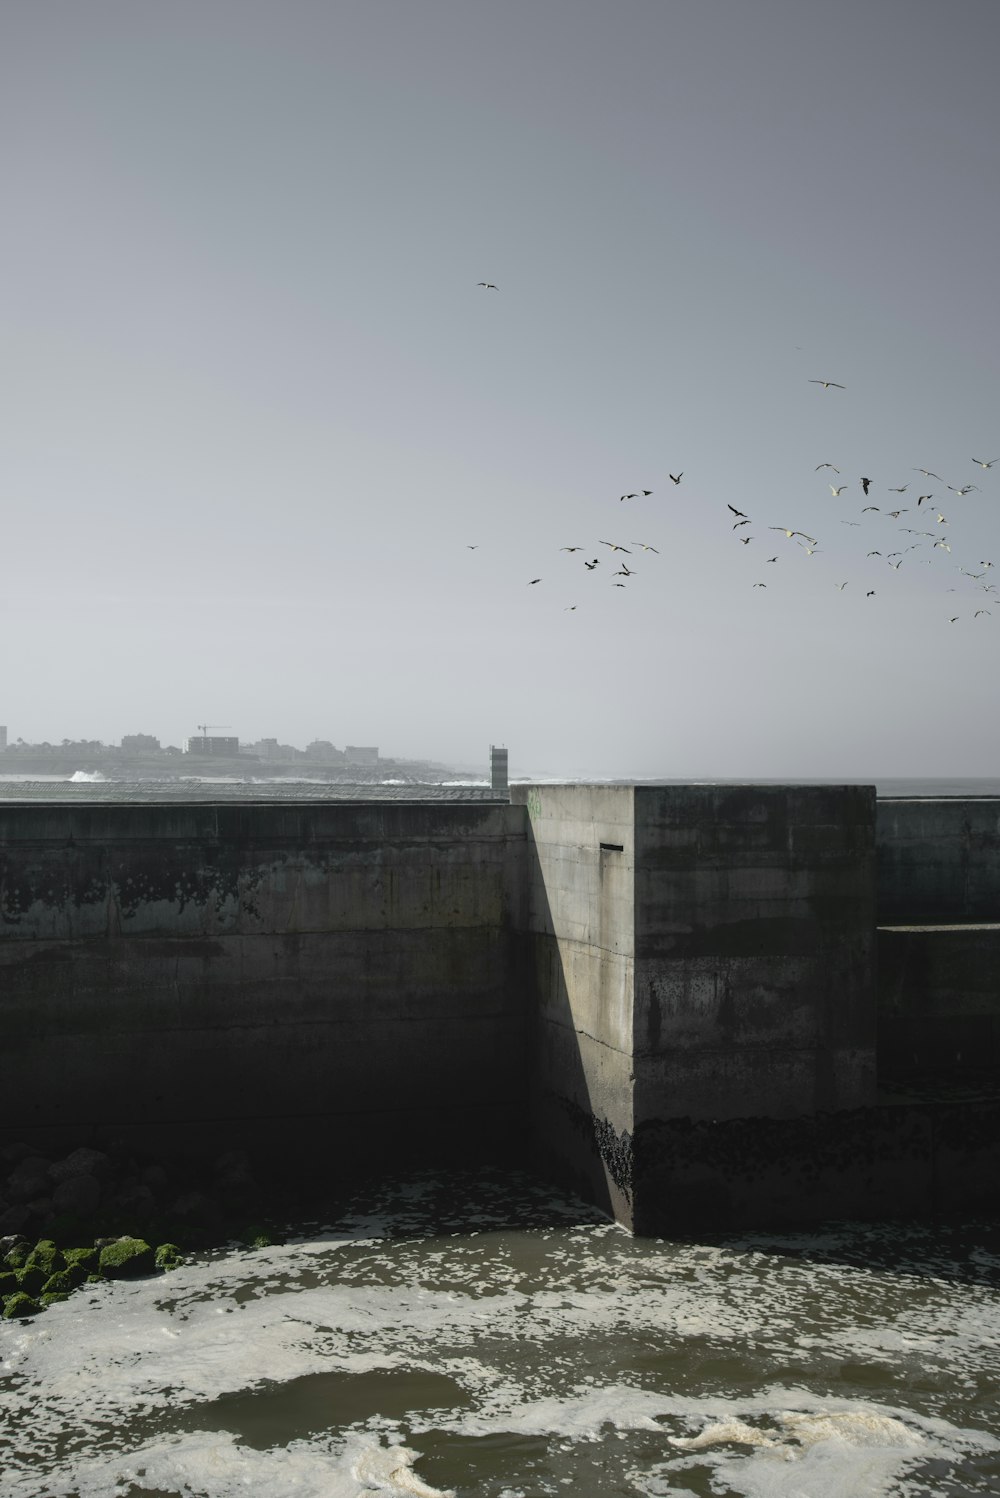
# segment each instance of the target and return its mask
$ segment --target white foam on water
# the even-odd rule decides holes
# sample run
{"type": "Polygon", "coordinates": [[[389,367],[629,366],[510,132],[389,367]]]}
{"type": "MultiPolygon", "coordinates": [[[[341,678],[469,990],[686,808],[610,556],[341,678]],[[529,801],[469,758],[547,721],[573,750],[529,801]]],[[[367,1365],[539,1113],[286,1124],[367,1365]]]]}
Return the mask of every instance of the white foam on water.
{"type": "Polygon", "coordinates": [[[107,781],[109,778],[100,772],[90,772],[79,770],[73,773],[69,778],[70,783],[98,783],[107,781]]]}
{"type": "MultiPolygon", "coordinates": [[[[610,1464],[609,1441],[620,1439],[634,1490],[663,1498],[685,1491],[684,1472],[707,1464],[719,1489],[753,1498],[843,1498],[928,1492],[926,1483],[907,1489],[907,1474],[935,1460],[949,1469],[985,1454],[1000,1473],[1000,1449],[976,1386],[1000,1369],[1000,1293],[987,1287],[939,1278],[899,1282],[887,1271],[802,1262],[730,1246],[637,1244],[612,1224],[520,1234],[521,1267],[508,1235],[487,1230],[441,1237],[386,1240],[376,1214],[356,1219],[357,1237],[331,1236],[188,1264],[160,1279],[86,1287],[33,1321],[0,1324],[0,1426],[18,1429],[17,1456],[7,1453],[2,1498],[39,1498],[41,1474],[50,1498],[104,1498],[133,1486],[198,1498],[234,1498],[249,1491],[275,1498],[338,1498],[378,1490],[435,1498],[439,1493],[419,1472],[422,1438],[534,1437],[571,1454],[593,1447],[610,1464]],[[377,1416],[340,1426],[332,1406],[329,1430],[261,1452],[226,1431],[211,1431],[207,1402],[229,1394],[256,1394],[313,1374],[414,1373],[449,1378],[458,1391],[453,1409],[415,1408],[392,1430],[377,1416]],[[887,1371],[877,1397],[843,1398],[830,1391],[844,1360],[887,1371]],[[608,1354],[617,1345],[677,1353],[671,1371],[642,1379],[625,1356],[617,1370],[608,1354]],[[937,1413],[966,1378],[970,1381],[969,1429],[937,1413]],[[732,1388],[696,1375],[704,1356],[723,1359],[732,1388]],[[164,1433],[180,1410],[196,1429],[164,1433]],[[782,1368],[780,1381],[738,1370],[752,1368],[782,1368]],[[898,1391],[910,1388],[912,1374],[913,1408],[899,1407],[898,1391]]],[[[504,1475],[510,1491],[538,1491],[514,1468],[504,1475]]]]}

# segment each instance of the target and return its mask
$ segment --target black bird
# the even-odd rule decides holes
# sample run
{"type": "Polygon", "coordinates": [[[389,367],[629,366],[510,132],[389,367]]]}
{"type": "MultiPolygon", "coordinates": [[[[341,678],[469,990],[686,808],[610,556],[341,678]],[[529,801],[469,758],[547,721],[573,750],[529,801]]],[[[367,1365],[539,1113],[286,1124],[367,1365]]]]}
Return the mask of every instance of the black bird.
{"type": "Polygon", "coordinates": [[[865,477],[861,477],[860,481],[862,485],[865,497],[867,497],[871,482],[870,478],[865,477]]]}
{"type": "Polygon", "coordinates": [[[683,471],[677,475],[669,474],[670,479],[675,485],[679,485],[680,482],[683,475],[683,471]]]}
{"type": "Polygon", "coordinates": [[[639,497],[639,493],[640,492],[636,491],[631,493],[623,494],[620,497],[620,502],[634,497],[639,497]]]}
{"type": "Polygon", "coordinates": [[[574,553],[584,548],[577,546],[565,546],[560,548],[560,550],[570,553],[574,553]]]}
{"type": "Polygon", "coordinates": [[[584,563],[585,567],[589,570],[593,570],[599,563],[599,559],[595,559],[590,562],[585,561],[584,563]]]}
{"type": "Polygon", "coordinates": [[[739,518],[746,518],[744,512],[740,512],[740,511],[730,504],[726,507],[729,508],[733,514],[739,518]]]}
{"type": "Polygon", "coordinates": [[[820,463],[814,471],[819,471],[828,468],[838,474],[840,473],[840,470],[831,463],[820,463]]]}
{"type": "Polygon", "coordinates": [[[536,578],[531,580],[527,585],[530,586],[534,585],[538,583],[543,579],[539,578],[536,578]]]}
{"type": "Polygon", "coordinates": [[[476,284],[486,289],[499,289],[499,287],[493,283],[481,282],[476,284]]]}
{"type": "Polygon", "coordinates": [[[732,528],[734,530],[743,526],[750,524],[752,522],[748,519],[744,519],[735,522],[732,528]]]}
{"type": "Polygon", "coordinates": [[[825,389],[832,388],[845,389],[846,387],[835,382],[816,379],[810,379],[809,383],[816,383],[820,385],[825,389]]]}

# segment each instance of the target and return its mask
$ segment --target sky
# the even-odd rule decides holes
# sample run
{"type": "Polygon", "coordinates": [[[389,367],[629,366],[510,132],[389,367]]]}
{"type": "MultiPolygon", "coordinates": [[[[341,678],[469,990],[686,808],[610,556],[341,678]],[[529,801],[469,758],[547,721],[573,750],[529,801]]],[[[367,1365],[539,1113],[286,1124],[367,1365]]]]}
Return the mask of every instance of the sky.
{"type": "Polygon", "coordinates": [[[988,0],[312,0],[8,0],[0,9],[0,460],[4,546],[0,720],[26,741],[152,733],[175,745],[205,721],[244,740],[378,744],[383,753],[484,767],[490,742],[510,745],[512,773],[738,778],[995,775],[1000,738],[1000,460],[1000,454],[998,250],[1000,242],[1000,6],[988,0]]]}

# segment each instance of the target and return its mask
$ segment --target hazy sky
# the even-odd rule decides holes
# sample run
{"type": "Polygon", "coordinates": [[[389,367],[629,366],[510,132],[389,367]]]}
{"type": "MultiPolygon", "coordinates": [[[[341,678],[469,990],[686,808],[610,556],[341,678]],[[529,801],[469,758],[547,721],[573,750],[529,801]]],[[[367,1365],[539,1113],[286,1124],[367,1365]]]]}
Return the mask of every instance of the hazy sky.
{"type": "Polygon", "coordinates": [[[459,763],[484,763],[489,742],[508,742],[514,772],[754,776],[995,775],[1000,732],[1000,471],[973,465],[999,457],[1000,5],[990,0],[398,0],[5,0],[0,9],[0,337],[4,667],[0,712],[13,738],[103,737],[144,730],[176,744],[201,721],[300,743],[318,737],[459,763]],[[605,539],[631,547],[625,588],[605,539]],[[813,556],[769,525],[817,538],[813,556]],[[894,571],[887,555],[920,541],[894,571]]]}

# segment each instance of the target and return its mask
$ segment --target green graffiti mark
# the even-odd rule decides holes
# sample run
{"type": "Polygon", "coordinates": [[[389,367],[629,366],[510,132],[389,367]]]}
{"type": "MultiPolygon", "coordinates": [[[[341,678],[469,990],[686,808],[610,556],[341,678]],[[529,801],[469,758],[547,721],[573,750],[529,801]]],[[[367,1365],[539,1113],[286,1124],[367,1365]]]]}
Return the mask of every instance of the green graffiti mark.
{"type": "Polygon", "coordinates": [[[541,816],[541,801],[539,793],[534,790],[529,792],[527,799],[527,810],[530,817],[535,818],[541,816]]]}

